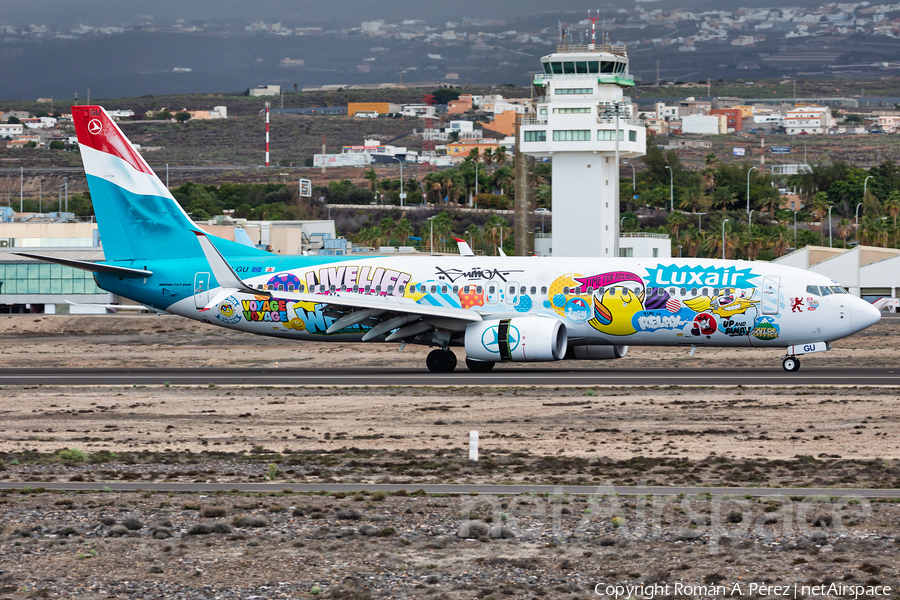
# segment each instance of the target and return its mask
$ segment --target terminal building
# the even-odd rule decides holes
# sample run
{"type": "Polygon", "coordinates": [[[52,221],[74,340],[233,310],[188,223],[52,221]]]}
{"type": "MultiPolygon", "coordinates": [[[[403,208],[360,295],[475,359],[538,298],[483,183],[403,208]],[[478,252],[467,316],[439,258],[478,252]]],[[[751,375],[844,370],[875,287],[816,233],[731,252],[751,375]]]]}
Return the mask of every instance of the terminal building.
{"type": "MultiPolygon", "coordinates": [[[[559,46],[557,52],[541,58],[542,72],[534,76],[533,83],[537,97],[535,117],[521,120],[520,135],[521,151],[527,155],[552,162],[552,238],[538,237],[534,242],[540,254],[610,258],[620,256],[625,247],[635,250],[634,244],[625,245],[619,237],[619,160],[641,157],[646,153],[646,128],[643,121],[635,118],[636,110],[623,90],[634,86],[625,47],[605,44],[559,46]]],[[[633,256],[654,256],[634,252],[633,256]]],[[[655,248],[661,258],[662,246],[655,248]]],[[[670,244],[664,254],[670,254],[670,244]]]]}
{"type": "MultiPolygon", "coordinates": [[[[10,209],[0,211],[0,314],[23,313],[66,314],[103,314],[119,310],[114,306],[134,303],[98,288],[90,272],[56,264],[51,264],[13,254],[18,251],[53,257],[92,262],[104,261],[102,242],[96,222],[77,222],[72,214],[26,215],[14,216],[10,209]]],[[[213,235],[270,251],[274,254],[345,254],[349,250],[347,241],[336,237],[333,221],[251,221],[227,222],[220,218],[211,224],[196,224],[199,228],[213,235]]]]}
{"type": "Polygon", "coordinates": [[[879,309],[897,312],[900,296],[900,250],[888,248],[860,246],[850,249],[808,246],[774,260],[774,262],[812,271],[830,278],[846,288],[850,293],[873,303],[879,309]]]}

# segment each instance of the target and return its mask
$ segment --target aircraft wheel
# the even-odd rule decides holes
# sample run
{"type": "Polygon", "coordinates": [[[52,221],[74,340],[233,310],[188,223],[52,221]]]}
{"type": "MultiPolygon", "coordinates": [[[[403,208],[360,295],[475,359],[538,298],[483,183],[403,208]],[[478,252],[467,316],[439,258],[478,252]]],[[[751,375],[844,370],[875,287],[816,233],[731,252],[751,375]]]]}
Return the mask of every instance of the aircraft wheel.
{"type": "Polygon", "coordinates": [[[785,371],[792,372],[797,372],[800,368],[800,362],[799,358],[795,357],[785,357],[783,360],[783,367],[785,371]]]}
{"type": "Polygon", "coordinates": [[[478,361],[466,358],[466,366],[470,371],[478,373],[487,372],[491,371],[496,363],[492,362],[484,361],[478,361]]]}
{"type": "Polygon", "coordinates": [[[436,373],[444,373],[453,371],[456,367],[457,361],[455,354],[448,350],[436,349],[429,353],[426,359],[426,365],[429,371],[436,373]]]}

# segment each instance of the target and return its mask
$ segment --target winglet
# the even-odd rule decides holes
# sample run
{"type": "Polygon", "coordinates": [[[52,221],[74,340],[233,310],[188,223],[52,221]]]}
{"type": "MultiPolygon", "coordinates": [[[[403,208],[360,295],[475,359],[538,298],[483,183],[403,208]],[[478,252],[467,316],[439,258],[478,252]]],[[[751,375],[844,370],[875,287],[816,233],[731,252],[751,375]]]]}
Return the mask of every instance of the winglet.
{"type": "Polygon", "coordinates": [[[218,250],[212,243],[203,231],[194,230],[203,252],[220,287],[239,291],[250,294],[267,296],[272,297],[268,291],[254,289],[243,281],[235,272],[218,250]]]}
{"type": "Polygon", "coordinates": [[[475,256],[474,253],[467,242],[461,238],[452,238],[457,242],[460,255],[463,256],[475,256]]]}

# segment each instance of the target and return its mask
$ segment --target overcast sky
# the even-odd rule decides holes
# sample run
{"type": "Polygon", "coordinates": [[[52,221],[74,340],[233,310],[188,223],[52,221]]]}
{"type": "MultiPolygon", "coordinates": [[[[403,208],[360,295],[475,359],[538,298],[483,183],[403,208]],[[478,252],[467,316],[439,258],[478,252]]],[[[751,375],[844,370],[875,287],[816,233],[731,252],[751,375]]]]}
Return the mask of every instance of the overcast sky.
{"type": "MultiPolygon", "coordinates": [[[[381,2],[369,0],[265,0],[257,2],[242,0],[155,0],[151,2],[137,2],[130,0],[32,0],[28,2],[6,2],[0,16],[0,22],[15,24],[41,23],[56,26],[68,23],[89,22],[95,24],[136,20],[139,15],[148,15],[158,19],[275,20],[288,15],[306,15],[311,21],[340,20],[342,24],[357,24],[364,20],[383,18],[414,18],[449,19],[467,17],[510,19],[516,16],[552,10],[584,10],[603,7],[604,3],[587,0],[565,0],[549,3],[544,0],[459,0],[453,2],[442,2],[438,0],[390,0],[381,2]]],[[[613,5],[605,3],[607,8],[613,5]]]]}

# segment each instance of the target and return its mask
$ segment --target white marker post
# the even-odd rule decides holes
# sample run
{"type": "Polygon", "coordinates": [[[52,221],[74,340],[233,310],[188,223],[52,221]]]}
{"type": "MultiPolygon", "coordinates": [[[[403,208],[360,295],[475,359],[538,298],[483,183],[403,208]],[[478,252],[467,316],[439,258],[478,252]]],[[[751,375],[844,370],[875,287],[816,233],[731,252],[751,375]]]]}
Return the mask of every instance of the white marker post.
{"type": "Polygon", "coordinates": [[[469,438],[469,460],[478,462],[478,431],[470,431],[469,438]]]}

